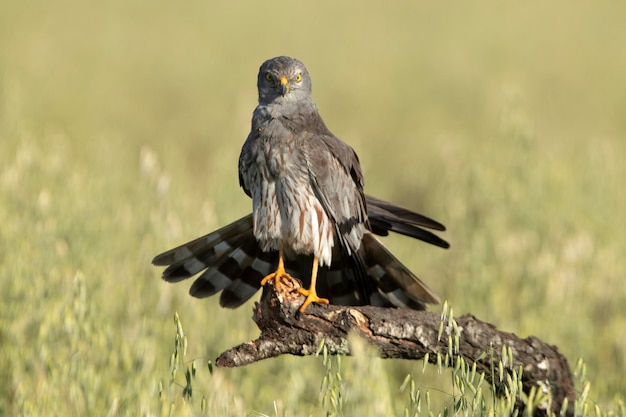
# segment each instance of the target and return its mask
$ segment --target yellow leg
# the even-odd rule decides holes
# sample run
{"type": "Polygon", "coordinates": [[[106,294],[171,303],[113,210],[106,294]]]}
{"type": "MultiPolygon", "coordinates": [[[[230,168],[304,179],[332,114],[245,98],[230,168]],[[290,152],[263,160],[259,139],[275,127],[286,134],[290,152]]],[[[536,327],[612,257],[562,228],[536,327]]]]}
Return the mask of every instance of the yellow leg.
{"type": "Polygon", "coordinates": [[[281,279],[285,278],[289,280],[295,279],[289,275],[286,271],[284,265],[284,256],[283,251],[281,248],[279,251],[279,260],[278,265],[276,271],[264,277],[261,282],[261,286],[266,285],[270,280],[274,279],[274,286],[276,290],[282,289],[281,279]]]}
{"type": "Polygon", "coordinates": [[[323,304],[328,304],[330,300],[318,297],[316,291],[316,283],[318,268],[318,258],[314,257],[311,276],[311,284],[309,289],[307,290],[303,288],[298,288],[299,293],[306,296],[306,298],[303,304],[299,310],[302,314],[308,305],[313,302],[323,304]]]}

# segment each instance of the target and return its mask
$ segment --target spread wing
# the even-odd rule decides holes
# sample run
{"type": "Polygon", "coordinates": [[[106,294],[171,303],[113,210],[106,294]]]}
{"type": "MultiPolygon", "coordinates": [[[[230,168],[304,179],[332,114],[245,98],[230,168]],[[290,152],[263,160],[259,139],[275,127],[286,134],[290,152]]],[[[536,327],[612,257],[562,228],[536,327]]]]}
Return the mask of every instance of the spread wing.
{"type": "MultiPolygon", "coordinates": [[[[257,292],[262,278],[274,270],[278,259],[278,252],[263,252],[254,237],[252,230],[252,215],[250,214],[218,230],[160,254],[154,258],[153,264],[167,267],[163,272],[163,279],[169,282],[178,282],[200,273],[190,290],[191,295],[198,297],[208,297],[221,291],[220,304],[225,307],[234,308],[245,302],[257,292]]],[[[365,265],[367,298],[363,297],[356,284],[358,279],[350,257],[338,250],[333,255],[333,265],[320,269],[318,277],[319,294],[335,304],[344,305],[361,305],[366,304],[424,309],[424,303],[437,303],[438,299],[436,295],[369,233],[365,233],[360,253],[365,265]]],[[[426,217],[370,196],[366,196],[369,218],[374,227],[373,232],[382,236],[402,230],[404,234],[431,243],[432,238],[424,239],[425,233],[435,236],[417,226],[416,218],[422,223],[437,225],[437,229],[444,228],[440,224],[426,217]]],[[[310,284],[306,280],[310,275],[311,257],[300,256],[287,266],[289,273],[302,279],[305,286],[310,284]]],[[[442,243],[437,246],[448,247],[448,243],[437,237],[442,243]]]]}

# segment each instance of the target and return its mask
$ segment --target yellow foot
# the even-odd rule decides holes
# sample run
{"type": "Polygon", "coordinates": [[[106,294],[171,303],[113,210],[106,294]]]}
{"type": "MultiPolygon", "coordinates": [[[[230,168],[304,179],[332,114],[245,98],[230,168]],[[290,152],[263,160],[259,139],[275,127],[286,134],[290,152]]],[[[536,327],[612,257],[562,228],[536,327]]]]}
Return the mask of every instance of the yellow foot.
{"type": "Polygon", "coordinates": [[[269,281],[274,280],[274,288],[278,291],[285,290],[284,285],[281,281],[283,278],[290,281],[296,280],[290,275],[284,269],[279,267],[275,272],[271,273],[264,277],[261,281],[261,286],[265,286],[269,281]]]}
{"type": "Polygon", "coordinates": [[[328,299],[318,297],[315,290],[314,285],[308,290],[300,287],[296,290],[307,298],[299,309],[299,313],[303,313],[308,305],[313,302],[320,304],[330,304],[328,299]]]}

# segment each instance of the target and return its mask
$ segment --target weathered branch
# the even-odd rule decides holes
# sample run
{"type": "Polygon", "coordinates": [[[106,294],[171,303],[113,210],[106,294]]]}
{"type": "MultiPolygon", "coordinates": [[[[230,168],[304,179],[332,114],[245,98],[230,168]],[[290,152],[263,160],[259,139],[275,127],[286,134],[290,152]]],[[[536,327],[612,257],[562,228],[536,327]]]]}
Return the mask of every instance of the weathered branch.
{"type": "MultiPolygon", "coordinates": [[[[557,347],[546,344],[533,336],[521,339],[514,334],[500,331],[494,326],[469,315],[454,318],[455,327],[450,320],[444,322],[444,329],[441,338],[439,331],[442,321],[441,315],[437,313],[404,309],[394,309],[368,306],[352,307],[311,304],[304,314],[298,314],[298,309],[303,301],[303,296],[294,291],[276,291],[270,284],[260,302],[255,305],[254,319],[261,331],[259,339],[235,347],[221,354],[216,361],[217,366],[228,367],[243,366],[260,360],[287,354],[304,356],[315,354],[323,340],[330,354],[349,355],[348,333],[356,333],[377,349],[382,358],[423,359],[428,354],[429,363],[436,363],[438,354],[443,357],[452,350],[449,340],[458,339],[458,353],[470,365],[476,364],[477,372],[485,373],[485,379],[496,387],[496,392],[503,393],[507,377],[499,378],[499,362],[506,364],[502,371],[509,374],[522,368],[523,391],[527,394],[533,389],[548,393],[551,400],[546,407],[535,410],[534,414],[540,416],[560,412],[564,399],[568,400],[567,416],[572,416],[575,396],[571,373],[566,358],[558,352],[557,347]],[[513,354],[513,363],[507,358],[502,357],[503,347],[510,348],[513,354]]],[[[517,404],[521,415],[525,404],[518,398],[517,404]]],[[[447,366],[454,366],[454,360],[450,360],[447,366]]]]}

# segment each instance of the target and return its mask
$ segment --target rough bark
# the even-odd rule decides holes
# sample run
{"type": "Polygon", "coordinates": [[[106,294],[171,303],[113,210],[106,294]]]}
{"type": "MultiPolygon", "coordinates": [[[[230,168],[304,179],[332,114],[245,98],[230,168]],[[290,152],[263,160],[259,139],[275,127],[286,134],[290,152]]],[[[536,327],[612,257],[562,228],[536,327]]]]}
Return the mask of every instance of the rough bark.
{"type": "MultiPolygon", "coordinates": [[[[566,416],[573,416],[575,395],[571,372],[566,359],[556,348],[532,336],[522,339],[511,333],[499,331],[494,325],[483,322],[469,314],[451,319],[442,319],[441,314],[432,312],[364,306],[354,307],[311,304],[302,315],[297,312],[305,298],[293,290],[298,283],[292,283],[287,291],[277,291],[269,284],[260,302],[255,305],[253,318],[262,332],[259,338],[232,348],[220,355],[216,361],[216,366],[227,367],[243,366],[260,360],[287,354],[304,356],[316,354],[323,339],[329,354],[340,355],[351,355],[347,335],[356,333],[377,349],[381,358],[395,358],[421,360],[428,356],[428,361],[436,365],[438,356],[453,358],[442,365],[455,366],[454,359],[458,353],[471,367],[475,362],[478,373],[483,372],[486,380],[495,386],[497,393],[505,393],[506,375],[500,376],[500,362],[505,363],[502,372],[510,374],[523,368],[522,379],[523,391],[528,395],[533,388],[549,394],[549,401],[533,411],[536,416],[548,415],[552,412],[558,415],[565,399],[569,400],[566,416]],[[503,357],[503,347],[512,350],[513,364],[508,357],[503,357]]],[[[525,405],[521,398],[516,399],[519,415],[523,415],[525,405]]]]}

